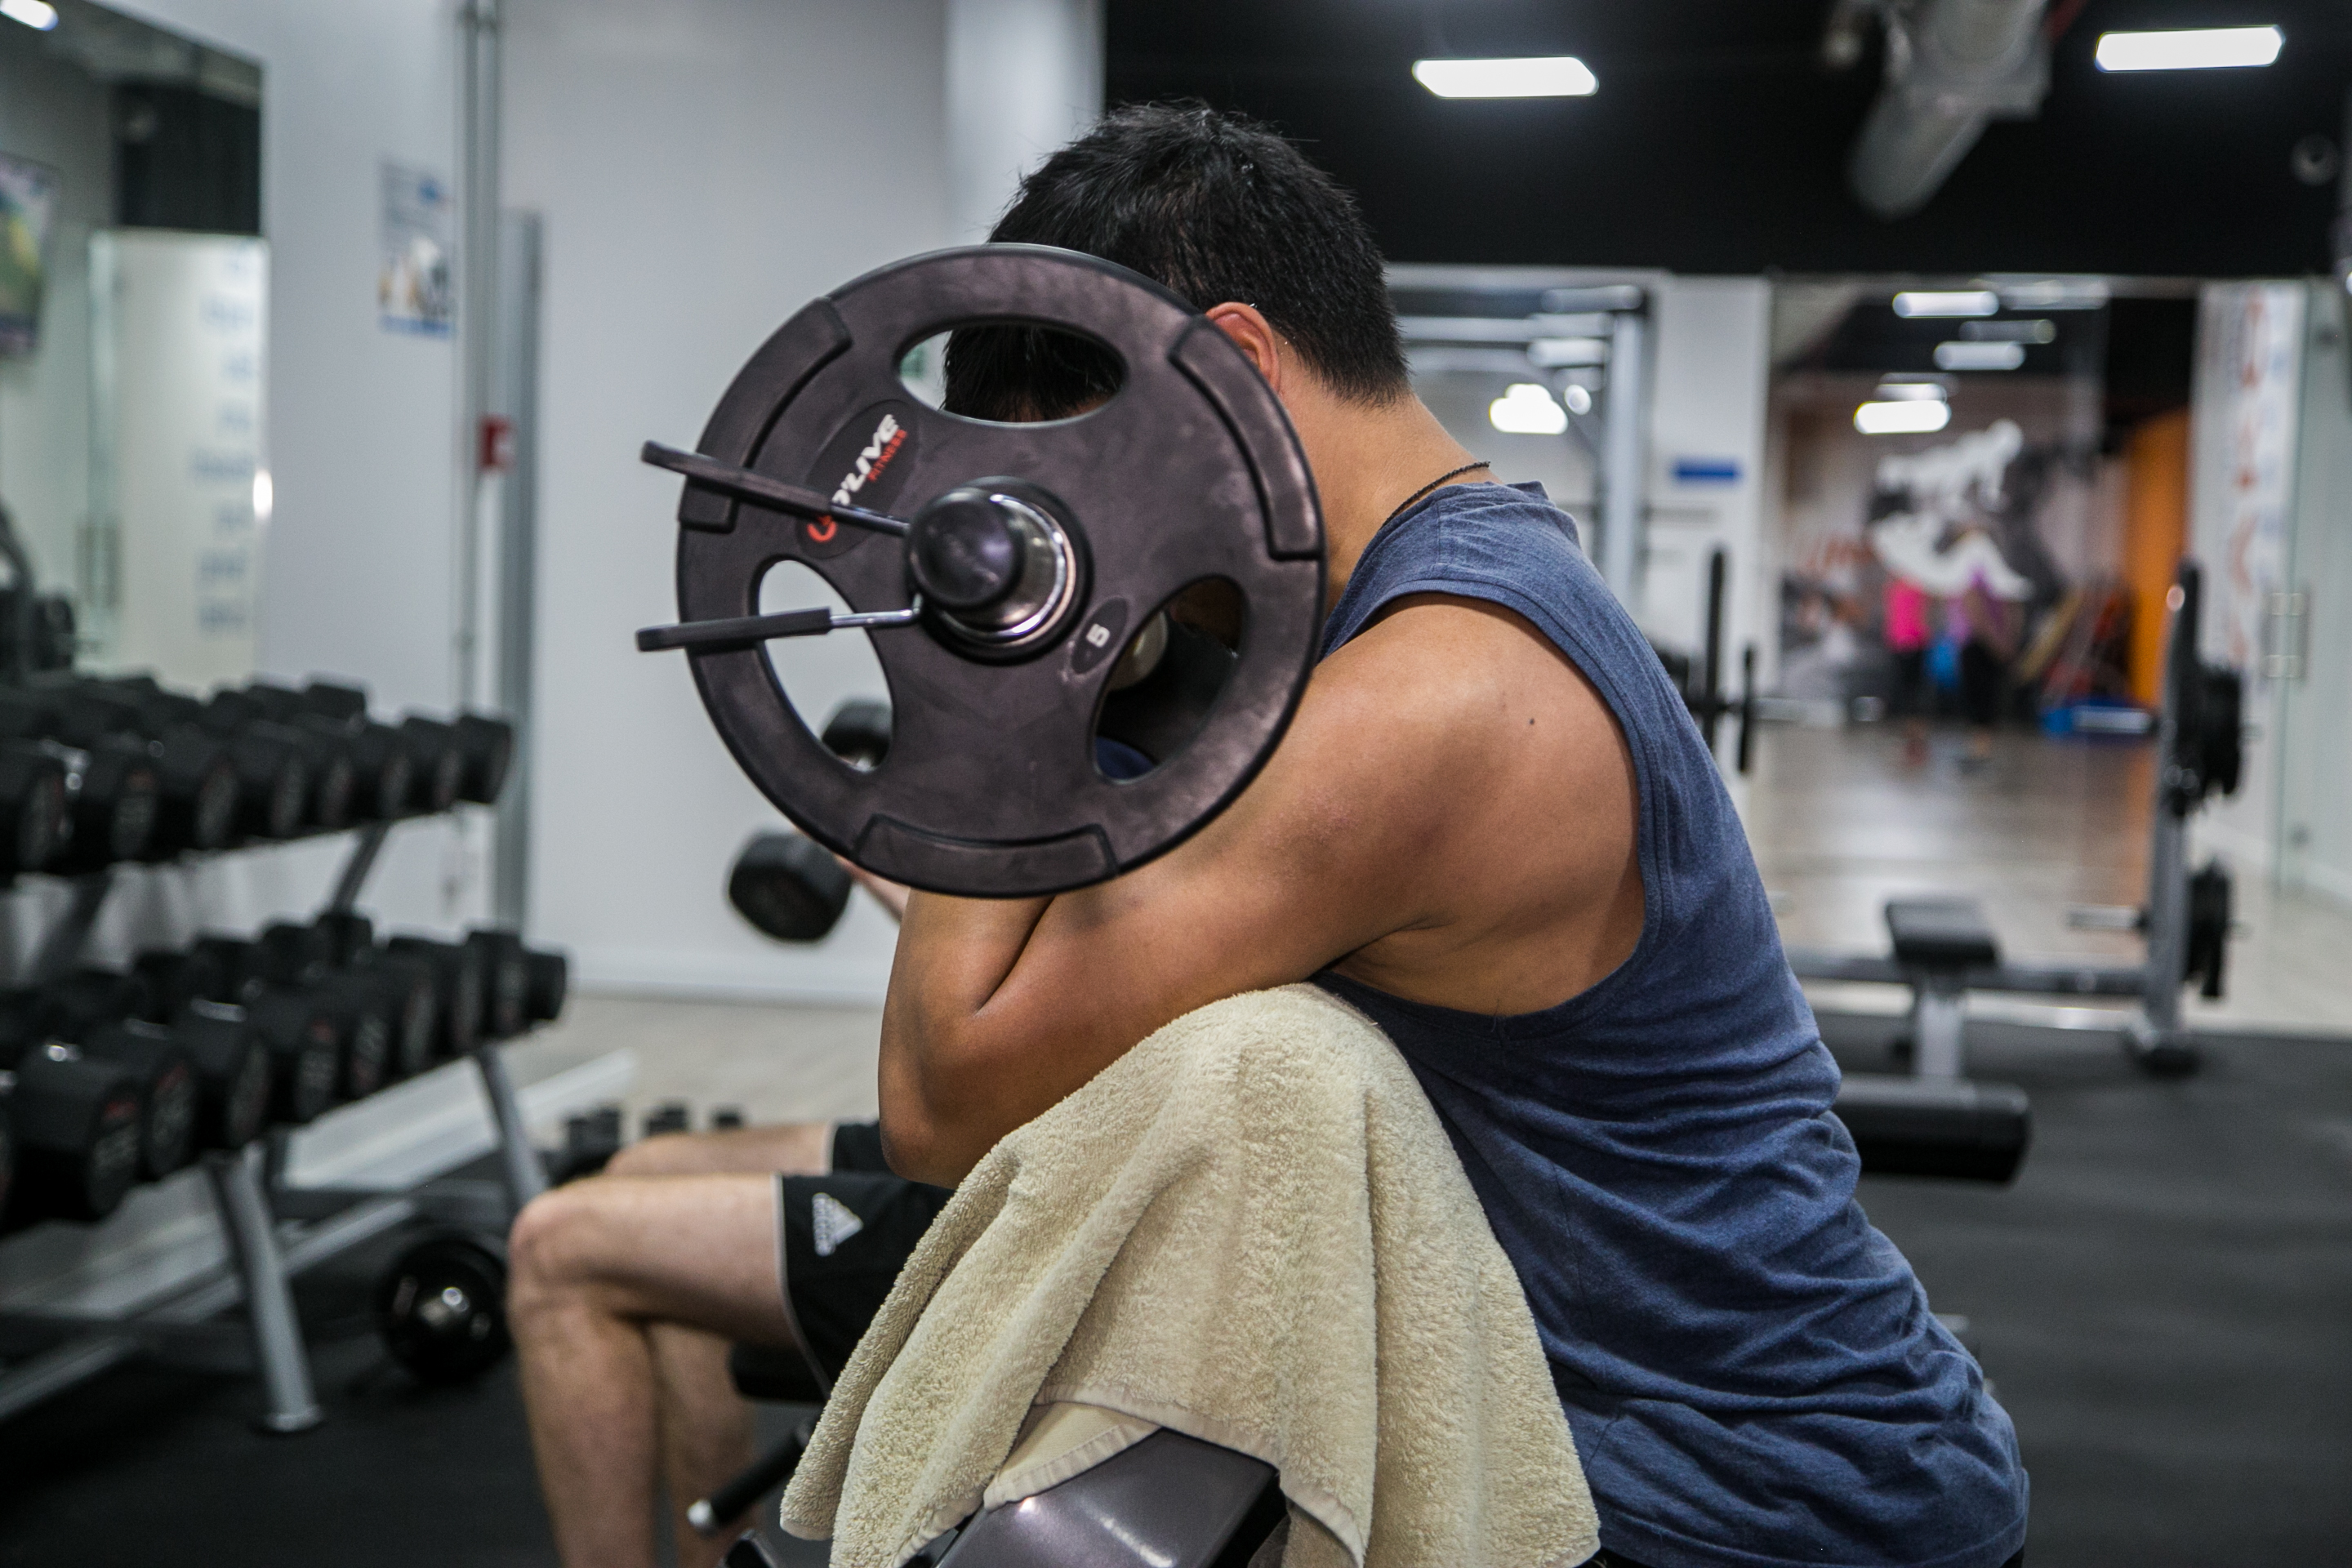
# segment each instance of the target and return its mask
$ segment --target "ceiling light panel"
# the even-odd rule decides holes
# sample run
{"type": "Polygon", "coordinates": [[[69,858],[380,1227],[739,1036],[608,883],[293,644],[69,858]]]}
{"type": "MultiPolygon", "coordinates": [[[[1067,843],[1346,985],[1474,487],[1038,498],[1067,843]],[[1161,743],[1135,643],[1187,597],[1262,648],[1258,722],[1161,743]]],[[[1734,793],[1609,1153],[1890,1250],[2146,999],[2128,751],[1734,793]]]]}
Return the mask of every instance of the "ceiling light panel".
{"type": "Polygon", "coordinates": [[[1535,98],[1586,96],[1597,91],[1597,80],[1592,72],[1576,57],[1528,57],[1489,58],[1422,59],[1412,65],[1412,77],[1435,96],[1451,99],[1535,98]]]}
{"type": "Polygon", "coordinates": [[[1551,436],[1564,433],[1568,425],[1568,413],[1552,397],[1547,387],[1530,382],[1510,384],[1504,397],[1493,401],[1489,406],[1489,422],[1498,432],[1551,436]]]}
{"type": "Polygon", "coordinates": [[[44,0],[0,0],[0,15],[37,30],[48,31],[57,26],[59,17],[57,10],[44,0]]]}
{"type": "Polygon", "coordinates": [[[1951,412],[1948,403],[1940,399],[1909,399],[1866,402],[1858,406],[1853,416],[1853,428],[1865,435],[1927,434],[1942,430],[1948,423],[1951,412]]]}
{"type": "Polygon", "coordinates": [[[1950,317],[1988,317],[1996,314],[2000,307],[2000,295],[1990,289],[1962,290],[1906,290],[1895,295],[1892,307],[1897,316],[1906,318],[1950,317]]]}
{"type": "Polygon", "coordinates": [[[2100,36],[2094,57],[2101,70],[2111,72],[2267,67],[2276,59],[2284,44],[2283,31],[2275,26],[2158,31],[2111,32],[2100,36]]]}
{"type": "Polygon", "coordinates": [[[2021,367],[2025,359],[2025,346],[2019,342],[1949,341],[1937,344],[1934,353],[1935,363],[1939,369],[1948,371],[2013,371],[2021,367]]]}

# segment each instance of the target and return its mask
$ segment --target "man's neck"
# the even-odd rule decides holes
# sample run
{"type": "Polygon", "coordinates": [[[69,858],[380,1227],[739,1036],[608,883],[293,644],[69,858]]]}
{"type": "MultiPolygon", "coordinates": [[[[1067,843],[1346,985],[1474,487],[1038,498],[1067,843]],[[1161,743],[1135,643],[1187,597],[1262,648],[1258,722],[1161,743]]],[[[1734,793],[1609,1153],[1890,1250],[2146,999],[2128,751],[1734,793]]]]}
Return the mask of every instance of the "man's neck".
{"type": "MultiPolygon", "coordinates": [[[[1475,462],[1477,458],[1453,437],[1418,398],[1408,394],[1388,404],[1370,406],[1327,396],[1312,398],[1308,407],[1291,406],[1317,484],[1324,515],[1328,565],[1328,603],[1335,603],[1370,540],[1399,507],[1450,471],[1475,462]]],[[[1478,482],[1492,477],[1479,467],[1447,482],[1478,482]]]]}

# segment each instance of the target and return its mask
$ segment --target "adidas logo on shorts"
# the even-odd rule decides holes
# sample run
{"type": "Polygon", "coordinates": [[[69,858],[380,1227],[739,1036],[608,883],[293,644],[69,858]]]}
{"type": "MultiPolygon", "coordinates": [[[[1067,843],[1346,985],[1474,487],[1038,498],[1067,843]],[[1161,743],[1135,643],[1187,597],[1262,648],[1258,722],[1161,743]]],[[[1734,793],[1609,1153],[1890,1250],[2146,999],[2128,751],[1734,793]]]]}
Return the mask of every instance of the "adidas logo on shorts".
{"type": "Polygon", "coordinates": [[[863,1230],[863,1220],[833,1195],[820,1192],[812,1199],[812,1220],[814,1251],[819,1258],[830,1257],[840,1245],[863,1230]]]}

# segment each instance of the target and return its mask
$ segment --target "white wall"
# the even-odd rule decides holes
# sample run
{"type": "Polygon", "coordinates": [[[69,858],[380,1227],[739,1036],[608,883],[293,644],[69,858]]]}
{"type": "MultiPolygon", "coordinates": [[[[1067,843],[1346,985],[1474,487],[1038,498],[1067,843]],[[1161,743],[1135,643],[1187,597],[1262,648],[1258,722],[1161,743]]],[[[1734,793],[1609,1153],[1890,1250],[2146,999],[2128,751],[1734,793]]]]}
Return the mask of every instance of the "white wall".
{"type": "MultiPolygon", "coordinates": [[[[568,946],[585,985],[877,996],[886,975],[892,931],[863,900],[826,944],[787,950],[753,933],[723,902],[723,876],[746,836],[782,823],[726,753],[695,692],[683,656],[636,654],[632,631],[674,618],[677,480],[636,462],[645,439],[690,446],[731,375],[772,329],[813,297],[886,261],[950,241],[942,0],[509,0],[506,34],[505,202],[544,215],[546,239],[539,527],[537,731],[530,908],[535,937],[568,946]]],[[[826,670],[794,693],[805,710],[828,709],[842,677],[826,670]]]]}
{"type": "MultiPolygon", "coordinates": [[[[453,509],[458,438],[452,343],[381,331],[375,316],[379,163],[386,158],[456,174],[456,0],[115,0],[120,10],[263,63],[263,225],[271,247],[268,386],[265,434],[276,483],[276,513],[264,544],[260,615],[262,669],[288,679],[325,671],[364,680],[383,706],[447,707],[457,682],[451,643],[453,509]]],[[[276,914],[306,912],[322,899],[341,850],[338,839],[131,879],[100,932],[99,956],[117,955],[127,944],[184,936],[191,924],[248,927],[276,914]]],[[[367,906],[391,924],[448,928],[479,916],[484,896],[478,842],[436,822],[398,829],[372,883],[367,906]]],[[[60,889],[34,883],[19,900],[48,903],[60,889]]],[[[29,923],[18,919],[12,935],[21,945],[29,923]]]]}
{"type": "Polygon", "coordinates": [[[983,239],[1022,177],[1045,155],[1090,125],[1102,110],[1102,0],[946,0],[946,52],[950,222],[958,243],[983,239]]]}
{"type": "MultiPolygon", "coordinates": [[[[1766,414],[1769,378],[1770,285],[1761,279],[1673,277],[1656,284],[1653,311],[1655,337],[1650,437],[1649,511],[1641,621],[1654,639],[1696,653],[1704,646],[1707,562],[1716,546],[1727,550],[1727,564],[1722,681],[1737,692],[1741,648],[1768,641],[1776,624],[1774,582],[1762,535],[1766,414]]],[[[1723,730],[1727,748],[1734,730],[1723,730]]]]}

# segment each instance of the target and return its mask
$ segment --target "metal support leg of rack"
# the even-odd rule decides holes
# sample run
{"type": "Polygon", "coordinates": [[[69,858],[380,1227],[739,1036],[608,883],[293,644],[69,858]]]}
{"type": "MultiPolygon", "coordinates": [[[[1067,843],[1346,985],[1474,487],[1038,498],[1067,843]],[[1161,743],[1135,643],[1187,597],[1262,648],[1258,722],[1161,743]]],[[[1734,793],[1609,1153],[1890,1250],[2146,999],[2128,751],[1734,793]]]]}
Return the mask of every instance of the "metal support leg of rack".
{"type": "Polygon", "coordinates": [[[262,1188],[262,1152],[257,1146],[233,1152],[214,1152],[205,1156],[205,1168],[218,1206],[242,1286],[256,1364],[264,1383],[268,1407],[258,1422],[267,1430],[278,1433],[299,1432],[318,1425],[323,1416],[313,1392],[307,1355],[275,1232],[275,1223],[262,1188]]]}
{"type": "Polygon", "coordinates": [[[497,1134],[502,1175],[515,1214],[546,1188],[545,1175],[524,1123],[518,1096],[497,1042],[486,1042],[472,1052],[491,1111],[497,1134]]]}

